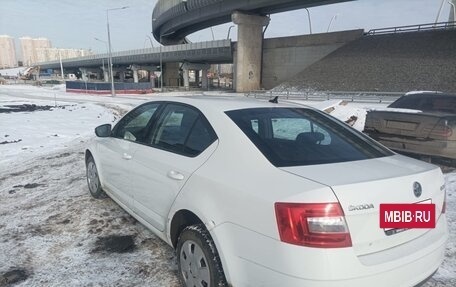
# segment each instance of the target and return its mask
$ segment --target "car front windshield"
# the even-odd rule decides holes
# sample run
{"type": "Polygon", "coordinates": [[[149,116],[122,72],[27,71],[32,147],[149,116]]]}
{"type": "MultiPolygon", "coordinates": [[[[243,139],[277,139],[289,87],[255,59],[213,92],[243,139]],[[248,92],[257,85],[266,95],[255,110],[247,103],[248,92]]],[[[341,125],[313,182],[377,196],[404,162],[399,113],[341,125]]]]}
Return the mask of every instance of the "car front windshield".
{"type": "Polygon", "coordinates": [[[392,155],[393,153],[361,133],[330,117],[320,112],[303,108],[252,108],[225,112],[274,166],[281,167],[321,164],[343,162],[376,158],[392,155]]]}

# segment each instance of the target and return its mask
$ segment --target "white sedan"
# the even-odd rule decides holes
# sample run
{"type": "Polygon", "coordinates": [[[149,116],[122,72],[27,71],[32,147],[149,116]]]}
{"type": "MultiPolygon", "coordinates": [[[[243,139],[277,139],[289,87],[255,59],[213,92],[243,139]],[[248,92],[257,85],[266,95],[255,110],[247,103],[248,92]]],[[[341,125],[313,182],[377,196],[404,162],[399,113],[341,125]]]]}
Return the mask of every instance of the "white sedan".
{"type": "Polygon", "coordinates": [[[115,126],[105,125],[96,128],[97,136],[86,151],[87,179],[90,192],[96,199],[107,195],[176,250],[180,276],[184,285],[193,287],[224,286],[297,286],[415,286],[432,276],[442,262],[448,233],[445,212],[445,189],[443,175],[438,167],[396,154],[369,138],[328,115],[311,108],[294,104],[278,103],[235,97],[173,97],[163,98],[140,105],[122,118],[115,126]],[[410,203],[431,202],[435,205],[435,228],[380,228],[380,203],[410,203]]]}

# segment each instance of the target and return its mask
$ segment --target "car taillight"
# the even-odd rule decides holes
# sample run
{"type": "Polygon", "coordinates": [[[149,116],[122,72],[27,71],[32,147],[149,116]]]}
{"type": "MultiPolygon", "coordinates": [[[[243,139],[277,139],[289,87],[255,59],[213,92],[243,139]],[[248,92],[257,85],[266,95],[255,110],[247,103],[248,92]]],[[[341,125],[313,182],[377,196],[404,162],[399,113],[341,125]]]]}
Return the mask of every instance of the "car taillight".
{"type": "Polygon", "coordinates": [[[453,128],[448,125],[448,121],[446,120],[441,120],[431,131],[429,135],[430,138],[448,138],[452,136],[453,134],[453,128]]]}
{"type": "Polygon", "coordinates": [[[311,247],[326,248],[339,248],[352,246],[351,238],[340,203],[275,203],[276,217],[281,241],[292,244],[311,247]]]}

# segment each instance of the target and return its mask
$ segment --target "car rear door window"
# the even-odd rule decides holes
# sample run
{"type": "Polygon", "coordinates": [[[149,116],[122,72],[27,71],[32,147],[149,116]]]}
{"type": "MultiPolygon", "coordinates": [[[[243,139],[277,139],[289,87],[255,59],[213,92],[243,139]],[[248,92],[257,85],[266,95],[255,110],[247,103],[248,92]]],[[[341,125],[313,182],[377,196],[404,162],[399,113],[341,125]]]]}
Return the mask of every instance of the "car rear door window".
{"type": "Polygon", "coordinates": [[[145,143],[151,120],[160,106],[160,103],[149,103],[140,106],[126,115],[115,127],[113,131],[113,135],[114,137],[134,142],[145,143]]]}
{"type": "Polygon", "coordinates": [[[185,146],[184,153],[190,156],[196,156],[202,152],[210,145],[215,141],[216,137],[211,127],[206,120],[202,117],[198,117],[198,118],[189,135],[186,141],[185,146]]]}
{"type": "Polygon", "coordinates": [[[202,114],[196,109],[187,105],[175,104],[168,104],[164,109],[161,115],[158,123],[152,132],[152,134],[150,142],[152,146],[165,150],[187,156],[196,156],[206,149],[209,145],[213,143],[216,138],[212,128],[202,114]]]}

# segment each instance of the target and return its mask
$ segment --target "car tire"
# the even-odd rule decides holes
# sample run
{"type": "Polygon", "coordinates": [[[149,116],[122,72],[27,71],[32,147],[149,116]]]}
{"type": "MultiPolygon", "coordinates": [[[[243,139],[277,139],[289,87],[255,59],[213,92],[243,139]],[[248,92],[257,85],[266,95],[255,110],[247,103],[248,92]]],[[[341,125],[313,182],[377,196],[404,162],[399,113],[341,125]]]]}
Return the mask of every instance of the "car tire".
{"type": "Polygon", "coordinates": [[[188,226],[182,231],[179,237],[176,251],[180,278],[184,286],[191,287],[198,286],[219,287],[227,285],[223,270],[217,250],[213,241],[209,233],[202,223],[196,225],[188,226]]]}
{"type": "Polygon", "coordinates": [[[99,178],[99,176],[95,162],[92,156],[90,156],[87,161],[86,164],[86,175],[89,191],[92,196],[93,197],[98,199],[105,198],[106,196],[105,192],[102,190],[101,185],[99,178]]]}

